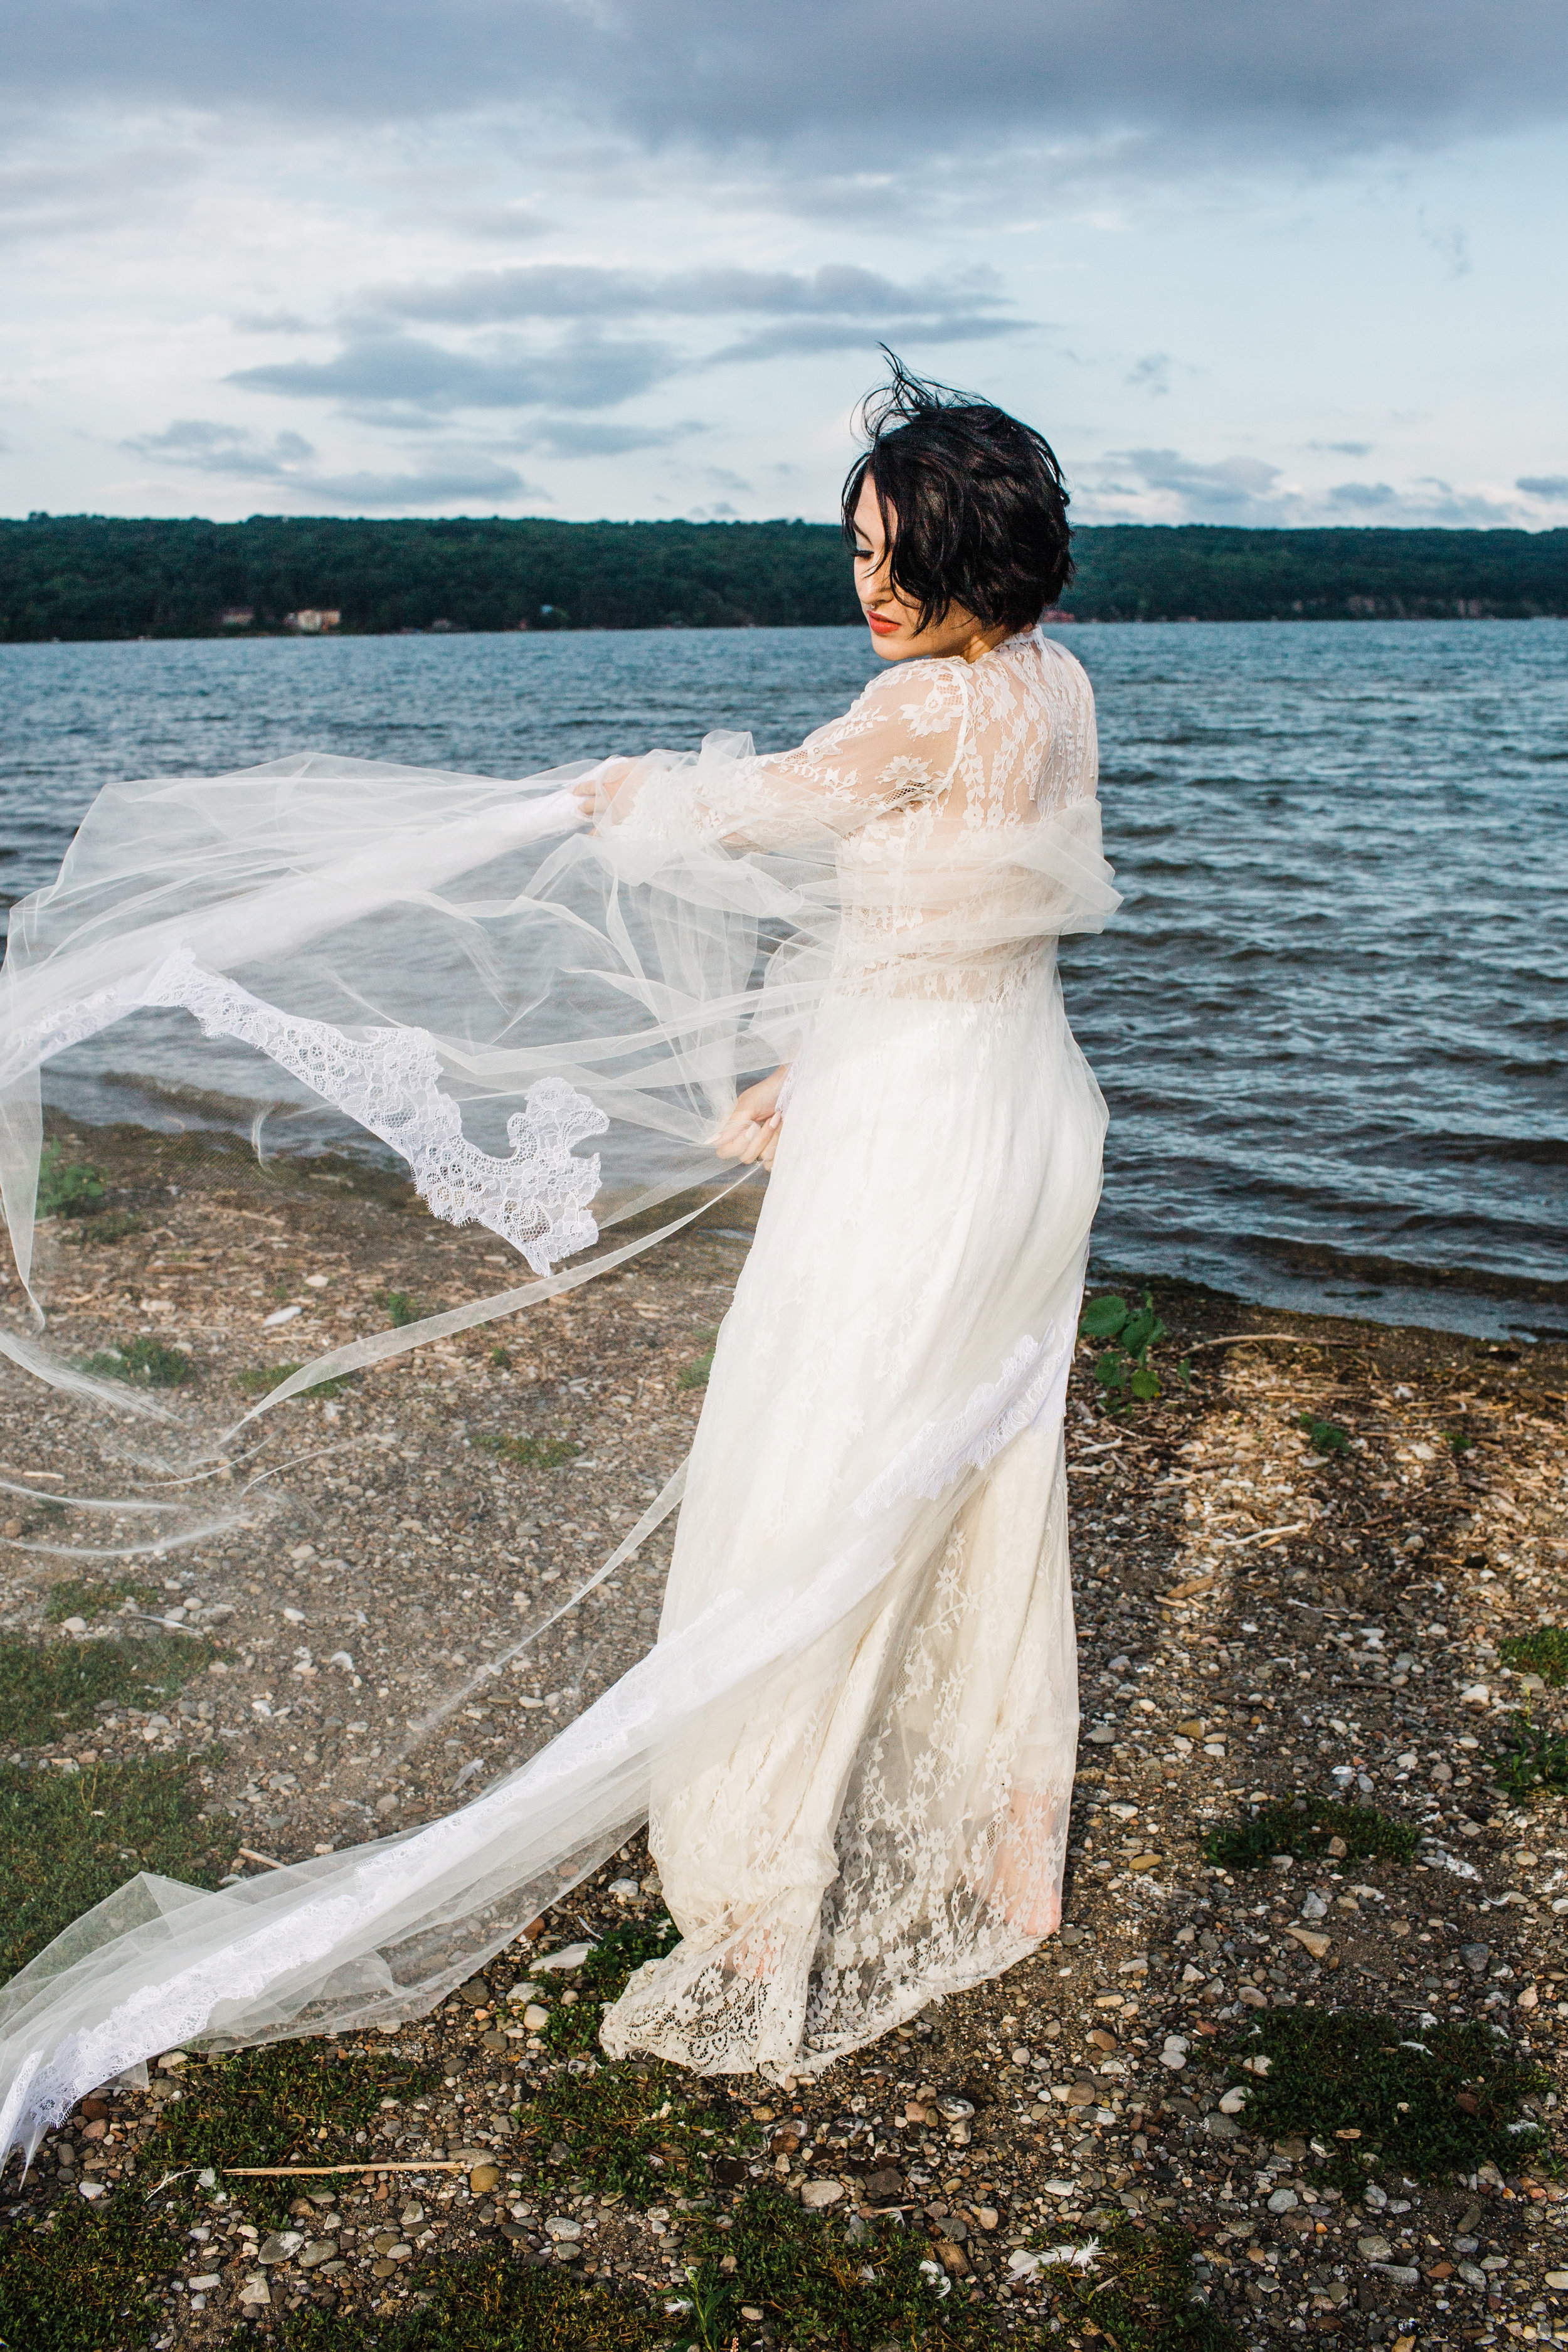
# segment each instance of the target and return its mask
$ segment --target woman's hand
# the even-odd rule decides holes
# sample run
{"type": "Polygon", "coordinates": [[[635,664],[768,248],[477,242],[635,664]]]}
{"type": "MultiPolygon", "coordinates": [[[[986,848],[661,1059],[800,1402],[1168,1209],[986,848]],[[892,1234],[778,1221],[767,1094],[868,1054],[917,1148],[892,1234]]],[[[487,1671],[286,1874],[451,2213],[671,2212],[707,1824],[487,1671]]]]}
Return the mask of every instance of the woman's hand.
{"type": "Polygon", "coordinates": [[[609,814],[626,779],[640,763],[629,757],[612,757],[603,761],[576,781],[570,788],[582,814],[592,820],[609,814]]]}
{"type": "Polygon", "coordinates": [[[749,1164],[760,1162],[764,1169],[772,1170],[782,1127],[782,1114],[776,1105],[792,1066],[785,1065],[739,1095],[734,1108],[711,1146],[719,1157],[749,1164]]]}

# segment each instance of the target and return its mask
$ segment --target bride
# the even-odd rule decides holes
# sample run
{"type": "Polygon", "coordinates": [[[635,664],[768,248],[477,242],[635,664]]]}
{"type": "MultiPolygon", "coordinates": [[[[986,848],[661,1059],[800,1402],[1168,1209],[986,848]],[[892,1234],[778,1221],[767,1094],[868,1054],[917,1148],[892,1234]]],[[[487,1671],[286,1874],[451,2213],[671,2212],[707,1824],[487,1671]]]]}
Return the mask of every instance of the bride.
{"type": "MultiPolygon", "coordinates": [[[[264,1403],[487,1313],[515,1312],[627,1256],[639,1240],[557,1271],[595,1240],[600,1165],[571,1149],[593,1132],[654,1131],[675,1154],[666,1194],[723,1159],[771,1171],[755,1240],[720,1336],[690,1460],[598,1579],[679,1498],[678,1535],[656,1644],[526,1764],[441,1822],[210,1894],[144,1874],[74,1924],[0,1993],[0,2151],[26,2150],[89,2089],[172,2045],[230,2046],[420,2016],[645,1823],[680,1943],[635,1974],[601,2028],[606,2053],[654,2052],[700,2070],[802,2076],[1026,1954],[1058,1926],[1078,1722],[1061,1416],[1100,1169],[1104,1106],[1066,1023],[1054,951],[1063,931],[1099,928],[1117,903],[1099,846],[1093,697],[1078,662],[1037,625],[1070,573],[1065,490],[1046,441],[994,407],[916,381],[896,362],[843,497],[858,593],[882,670],[845,715],[781,756],[733,736],[506,784],[310,755],[224,780],[162,780],[101,796],[54,886],[17,909],[0,1002],[0,1181],[20,1272],[28,1276],[39,1066],[128,1013],[195,1015],[205,1035],[260,1050],[404,1153],[431,1208],[506,1235],[536,1277],[496,1300],[333,1351],[264,1403]],[[507,1106],[508,1158],[467,1136],[458,1105],[507,1106]]],[[[35,1341],[0,1332],[7,1354],[92,1405],[106,1393],[35,1341]]]]}

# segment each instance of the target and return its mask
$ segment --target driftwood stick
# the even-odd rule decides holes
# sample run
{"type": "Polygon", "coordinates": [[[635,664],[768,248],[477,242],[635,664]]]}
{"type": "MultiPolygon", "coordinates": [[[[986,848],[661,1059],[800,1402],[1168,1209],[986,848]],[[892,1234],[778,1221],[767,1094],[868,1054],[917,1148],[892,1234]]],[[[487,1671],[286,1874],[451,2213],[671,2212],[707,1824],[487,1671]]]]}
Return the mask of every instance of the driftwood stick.
{"type": "Polygon", "coordinates": [[[468,2162],[452,2159],[429,2159],[422,2161],[374,2161],[329,2165],[237,2166],[218,2164],[216,2170],[234,2177],[280,2178],[300,2176],[313,2177],[342,2174],[408,2173],[439,2170],[465,2172],[474,2168],[468,2162]]]}

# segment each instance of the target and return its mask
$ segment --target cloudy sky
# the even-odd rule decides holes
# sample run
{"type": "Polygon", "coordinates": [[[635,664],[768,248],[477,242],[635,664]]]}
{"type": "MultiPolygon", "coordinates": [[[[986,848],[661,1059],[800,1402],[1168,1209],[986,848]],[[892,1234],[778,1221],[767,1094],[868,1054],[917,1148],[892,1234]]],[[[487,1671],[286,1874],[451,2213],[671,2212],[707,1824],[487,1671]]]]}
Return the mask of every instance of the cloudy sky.
{"type": "Polygon", "coordinates": [[[1568,523],[1568,304],[1562,299],[1568,12],[1552,0],[0,0],[0,244],[6,278],[0,368],[0,512],[470,514],[708,518],[830,515],[880,341],[922,369],[999,399],[1049,433],[1086,521],[1568,523]]]}

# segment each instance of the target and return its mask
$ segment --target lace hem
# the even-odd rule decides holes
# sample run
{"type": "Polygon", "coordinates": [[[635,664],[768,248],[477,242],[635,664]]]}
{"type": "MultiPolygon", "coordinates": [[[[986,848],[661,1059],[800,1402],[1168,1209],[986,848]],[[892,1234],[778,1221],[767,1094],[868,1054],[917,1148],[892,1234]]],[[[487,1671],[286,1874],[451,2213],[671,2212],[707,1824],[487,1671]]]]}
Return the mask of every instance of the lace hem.
{"type": "Polygon", "coordinates": [[[606,1115],[564,1079],[548,1076],[526,1089],[524,1107],[507,1120],[511,1159],[487,1154],[463,1137],[460,1107],[440,1089],[440,1055],[430,1033],[419,1028],[378,1028],[355,1040],[331,1024],[284,1013],[221,975],[207,971],[184,948],[172,953],[150,975],[115,984],[59,1011],[22,1042],[28,1065],[47,1059],[140,1008],[186,1009],[209,1037],[228,1036],[257,1048],[400,1154],[409,1166],[418,1192],[434,1213],[455,1225],[479,1222],[518,1249],[537,1275],[548,1275],[555,1262],[593,1244],[598,1226],[587,1211],[602,1182],[599,1156],[578,1159],[572,1147],[609,1127],[606,1115]]]}

